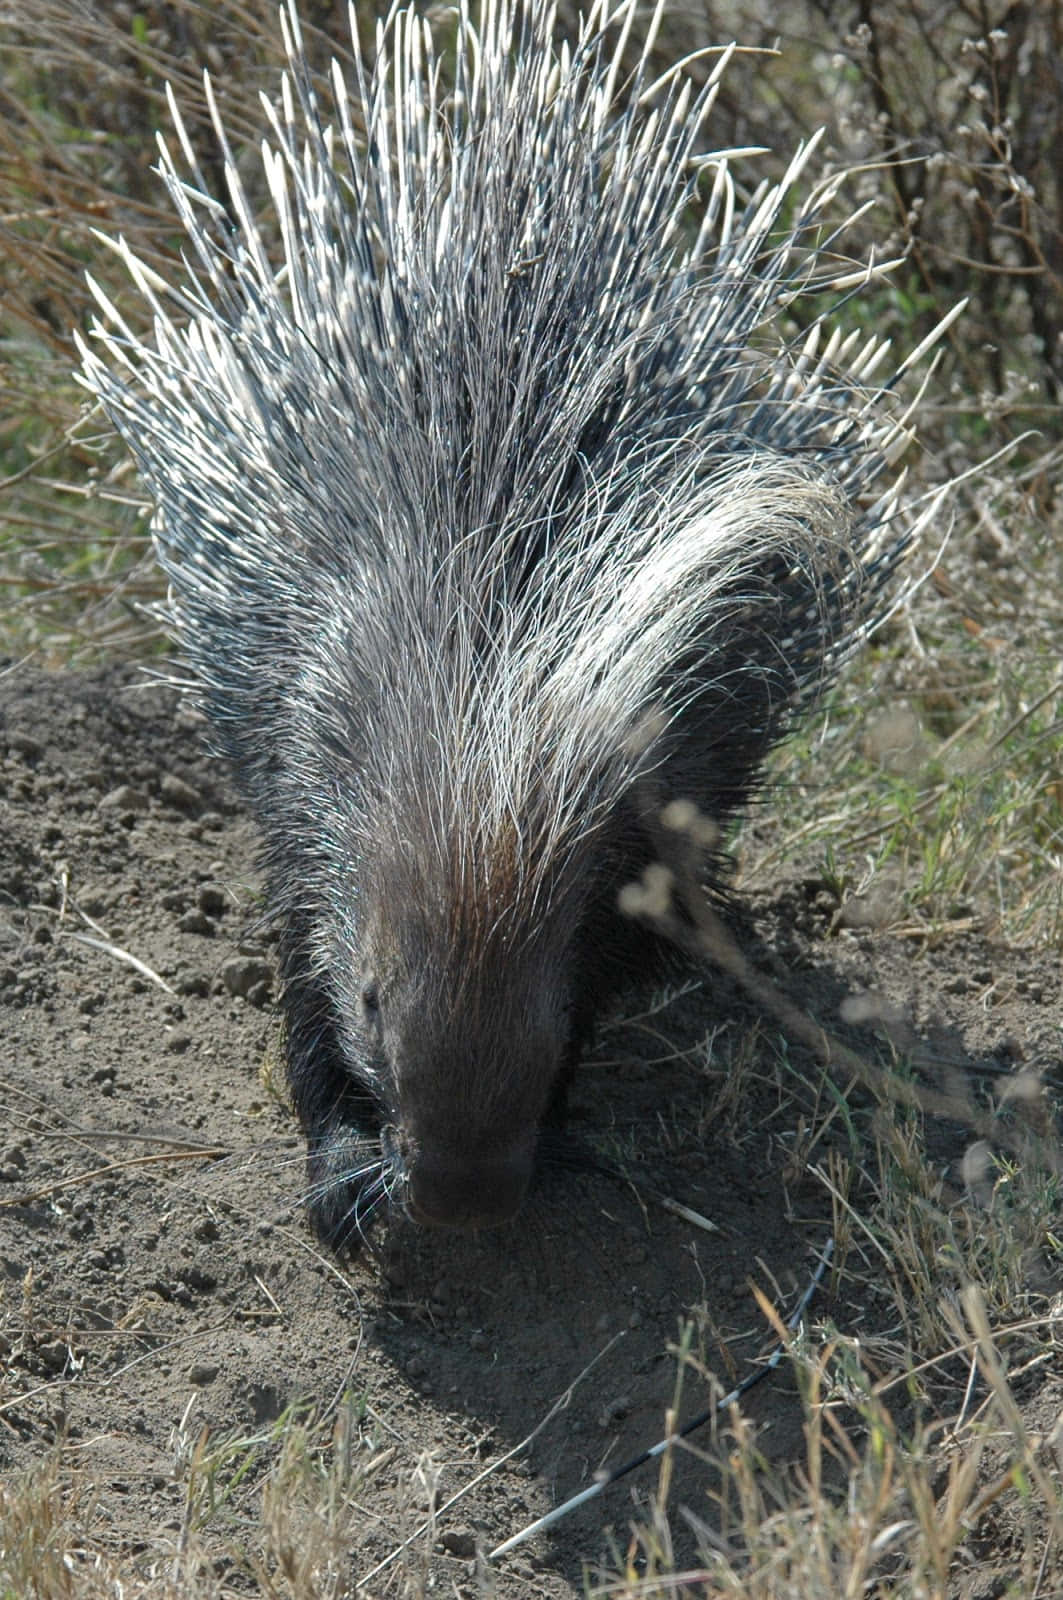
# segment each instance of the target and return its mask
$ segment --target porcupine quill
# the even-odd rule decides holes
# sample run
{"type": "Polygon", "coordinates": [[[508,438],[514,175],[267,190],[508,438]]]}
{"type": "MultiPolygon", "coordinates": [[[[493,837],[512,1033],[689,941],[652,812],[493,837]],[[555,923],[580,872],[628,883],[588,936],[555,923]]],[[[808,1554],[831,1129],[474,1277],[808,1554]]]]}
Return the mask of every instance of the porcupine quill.
{"type": "Polygon", "coordinates": [[[951,316],[883,383],[887,343],[815,318],[793,345],[779,326],[795,296],[852,290],[884,267],[838,275],[825,218],[841,178],[798,192],[816,140],[799,148],[782,178],[739,201],[728,152],[702,153],[726,50],[702,89],[677,70],[650,77],[661,3],[630,69],[634,0],[599,0],[565,41],[549,0],[485,0],[476,19],[461,0],[446,68],[425,18],[401,9],[378,26],[373,68],[364,65],[352,16],[353,70],[333,69],[327,111],[313,88],[293,4],[280,13],[289,66],[260,152],[281,260],[266,246],[207,83],[228,193],[211,197],[171,94],[180,163],[160,139],[161,171],[192,248],[172,285],[118,246],[155,323],[140,337],[103,293],[81,374],[127,441],[155,507],[154,544],[170,586],[170,617],[212,728],[262,829],[269,905],[278,919],[289,1082],[308,1142],[310,1213],[322,1237],[352,1244],[389,1203],[423,1224],[471,1228],[510,1218],[526,1193],[546,1119],[604,1003],[662,966],[662,941],[618,912],[617,893],[654,859],[646,796],[688,799],[722,825],[750,798],[765,757],[886,607],[884,584],[937,502],[905,510],[898,466],[910,429],[888,392],[951,322],[951,316]]]}

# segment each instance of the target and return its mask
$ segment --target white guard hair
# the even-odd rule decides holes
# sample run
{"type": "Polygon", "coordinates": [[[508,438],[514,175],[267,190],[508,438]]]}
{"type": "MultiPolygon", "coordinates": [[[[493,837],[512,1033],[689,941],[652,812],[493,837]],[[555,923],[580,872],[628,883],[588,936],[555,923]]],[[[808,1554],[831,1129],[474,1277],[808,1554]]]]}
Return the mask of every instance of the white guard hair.
{"type": "Polygon", "coordinates": [[[757,604],[768,568],[791,600],[774,640],[792,702],[812,692],[873,618],[884,578],[938,502],[904,511],[896,462],[909,442],[909,414],[891,402],[887,343],[813,319],[796,347],[778,331],[788,303],[817,292],[835,301],[893,263],[839,274],[823,220],[842,182],[835,176],[798,195],[816,140],[798,150],[782,178],[740,203],[731,163],[751,152],[705,152],[705,128],[730,49],[699,89],[677,68],[652,82],[650,59],[665,3],[659,0],[640,53],[632,43],[635,0],[596,0],[574,38],[558,41],[555,8],[545,0],[485,0],[476,20],[461,0],[448,56],[437,55],[430,23],[409,9],[378,25],[372,69],[363,63],[352,13],[353,69],[333,67],[327,112],[312,87],[293,4],[281,13],[290,66],[261,148],[263,182],[246,190],[207,82],[228,193],[212,198],[171,95],[180,162],[160,139],[162,172],[192,247],[182,283],[167,284],[120,243],[127,268],[155,317],[153,338],[140,339],[98,286],[97,351],[82,344],[83,377],[129,442],[158,509],[154,538],[172,586],[172,614],[220,736],[252,794],[265,795],[289,760],[328,811],[338,775],[286,750],[286,721],[315,705],[334,750],[353,750],[351,782],[378,798],[401,788],[392,733],[404,723],[440,756],[417,773],[437,785],[439,849],[457,834],[481,863],[507,829],[533,815],[536,859],[556,864],[660,757],[667,733],[712,679],[714,640],[737,606],[757,604]]]}

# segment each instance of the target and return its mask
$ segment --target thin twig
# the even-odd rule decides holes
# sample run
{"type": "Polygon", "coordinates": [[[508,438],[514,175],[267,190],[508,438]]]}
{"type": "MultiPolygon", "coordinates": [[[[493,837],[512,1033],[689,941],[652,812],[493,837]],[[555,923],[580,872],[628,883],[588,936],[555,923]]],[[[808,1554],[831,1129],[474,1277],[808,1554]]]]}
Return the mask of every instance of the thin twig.
{"type": "MultiPolygon", "coordinates": [[[[781,1338],[772,1355],[764,1366],[751,1373],[718,1401],[691,1419],[680,1428],[588,1487],[514,1535],[491,1551],[488,1559],[492,1561],[509,1552],[536,1534],[554,1525],[580,1506],[601,1494],[606,1489],[649,1460],[656,1458],[704,1425],[710,1418],[733,1405],[777,1366],[789,1343],[781,1338]]],[[[795,1332],[833,1257],[834,1243],[833,1237],[826,1244],[809,1284],[785,1326],[788,1334],[795,1332]]]]}
{"type": "Polygon", "coordinates": [[[484,1469],[458,1491],[430,1517],[426,1519],[397,1547],[358,1582],[357,1587],[362,1588],[387,1567],[413,1543],[417,1540],[443,1515],[488,1477],[528,1447],[553,1419],[557,1415],[567,1408],[577,1387],[625,1335],[622,1330],[611,1338],[583,1369],[555,1402],[534,1429],[520,1442],[484,1469]]]}

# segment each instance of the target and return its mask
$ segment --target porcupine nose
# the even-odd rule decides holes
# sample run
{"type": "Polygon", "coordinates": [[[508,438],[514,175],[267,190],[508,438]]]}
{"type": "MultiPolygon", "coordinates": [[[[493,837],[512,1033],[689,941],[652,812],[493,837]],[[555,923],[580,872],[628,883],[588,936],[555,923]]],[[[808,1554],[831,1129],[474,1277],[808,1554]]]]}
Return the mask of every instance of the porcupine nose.
{"type": "Polygon", "coordinates": [[[468,1164],[423,1156],[408,1170],[405,1209],[412,1220],[425,1226],[471,1231],[503,1224],[516,1214],[527,1189],[531,1174],[531,1159],[522,1151],[502,1158],[468,1164]]]}

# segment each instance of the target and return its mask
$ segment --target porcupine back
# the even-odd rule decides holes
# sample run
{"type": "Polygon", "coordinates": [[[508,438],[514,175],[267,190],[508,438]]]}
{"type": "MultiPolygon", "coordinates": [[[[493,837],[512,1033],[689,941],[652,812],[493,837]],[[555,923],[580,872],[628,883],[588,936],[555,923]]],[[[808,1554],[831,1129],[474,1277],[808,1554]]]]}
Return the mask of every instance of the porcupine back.
{"type": "Polygon", "coordinates": [[[310,82],[294,8],[281,15],[291,67],[261,152],[281,260],[260,233],[212,100],[229,193],[211,199],[174,105],[187,182],[160,140],[163,173],[193,249],[182,283],[166,285],[125,251],[128,267],[155,315],[153,339],[140,341],[101,292],[103,357],[83,349],[85,377],[127,439],[156,506],[155,546],[171,585],[173,626],[197,678],[205,708],[262,825],[271,904],[281,919],[290,1078],[310,1144],[311,1205],[321,1231],[338,1240],[358,1232],[386,1193],[423,1221],[471,1225],[509,1215],[525,1190],[541,1119],[597,1005],[645,959],[616,912],[616,890],[650,859],[643,796],[685,797],[722,822],[746,801],[765,754],[863,631],[910,531],[892,464],[908,437],[870,381],[887,348],[813,323],[793,349],[773,327],[787,301],[833,274],[820,220],[838,185],[795,196],[813,144],[799,150],[781,181],[739,205],[726,154],[700,155],[723,60],[700,91],[677,72],[651,83],[647,64],[662,6],[632,70],[624,69],[635,5],[597,3],[571,42],[555,44],[555,9],[544,0],[486,0],[475,23],[461,3],[448,94],[427,22],[401,10],[378,29],[374,69],[334,70],[327,117],[310,82]]]}

